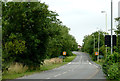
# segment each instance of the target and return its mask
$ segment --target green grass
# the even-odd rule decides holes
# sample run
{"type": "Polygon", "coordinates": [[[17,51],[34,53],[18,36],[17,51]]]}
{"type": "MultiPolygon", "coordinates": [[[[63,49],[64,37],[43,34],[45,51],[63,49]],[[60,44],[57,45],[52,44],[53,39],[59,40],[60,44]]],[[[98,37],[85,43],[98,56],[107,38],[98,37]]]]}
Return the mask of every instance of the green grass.
{"type": "Polygon", "coordinates": [[[41,66],[41,71],[44,71],[53,69],[61,66],[66,64],[70,62],[74,59],[75,59],[76,55],[75,54],[72,56],[66,57],[64,60],[65,62],[58,64],[53,64],[41,66]]]}
{"type": "Polygon", "coordinates": [[[100,62],[96,61],[94,61],[95,63],[101,65],[102,67],[103,63],[103,62],[98,61],[100,62]]]}
{"type": "Polygon", "coordinates": [[[60,64],[53,64],[41,66],[41,69],[39,70],[43,71],[50,70],[61,66],[67,63],[64,62],[60,64]]]}
{"type": "Polygon", "coordinates": [[[94,61],[92,55],[90,53],[89,55],[93,62],[95,62],[95,63],[100,65],[101,67],[103,65],[104,61],[104,59],[99,59],[99,61],[94,61]]]}
{"type": "Polygon", "coordinates": [[[65,60],[66,63],[70,62],[76,57],[75,53],[73,56],[66,57],[65,60]]]}
{"type": "Polygon", "coordinates": [[[75,55],[71,56],[65,58],[65,62],[57,64],[44,65],[40,67],[40,70],[30,71],[18,74],[14,73],[15,74],[4,74],[2,77],[2,79],[15,79],[23,76],[30,75],[35,73],[39,73],[43,71],[50,70],[56,68],[57,68],[66,64],[70,62],[74,59],[75,59],[76,55],[74,54],[75,55]]]}
{"type": "Polygon", "coordinates": [[[2,79],[13,79],[21,77],[27,75],[29,75],[40,72],[40,70],[35,70],[37,71],[31,71],[23,73],[17,74],[13,73],[15,74],[6,74],[2,75],[2,79]]]}

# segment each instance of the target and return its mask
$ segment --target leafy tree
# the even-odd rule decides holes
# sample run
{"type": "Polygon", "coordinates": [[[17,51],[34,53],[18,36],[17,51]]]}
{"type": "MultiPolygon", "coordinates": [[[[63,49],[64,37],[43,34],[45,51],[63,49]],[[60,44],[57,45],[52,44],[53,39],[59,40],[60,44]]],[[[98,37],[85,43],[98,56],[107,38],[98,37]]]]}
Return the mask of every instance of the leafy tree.
{"type": "Polygon", "coordinates": [[[100,50],[99,51],[100,55],[106,56],[104,55],[106,54],[105,51],[104,39],[105,41],[104,36],[105,38],[104,34],[105,36],[105,32],[100,31],[98,32],[99,31],[95,32],[90,35],[86,35],[83,40],[84,43],[82,47],[82,51],[84,51],[90,54],[91,55],[92,55],[94,61],[96,58],[94,51],[94,38],[95,40],[95,50],[97,53],[98,49],[98,36],[100,35],[99,46],[100,50]],[[101,34],[99,34],[99,33],[100,33],[101,34]]]}
{"type": "MultiPolygon", "coordinates": [[[[16,38],[13,37],[12,40],[13,41],[17,40],[18,41],[20,40],[25,41],[26,52],[23,53],[25,54],[19,54],[14,61],[18,61],[29,66],[39,67],[39,66],[41,63],[46,57],[45,53],[46,48],[45,46],[47,42],[48,37],[48,33],[46,29],[47,28],[49,27],[49,24],[46,24],[50,22],[48,19],[51,13],[48,9],[48,6],[43,3],[36,2],[34,3],[25,2],[23,3],[18,3],[10,2],[5,5],[7,5],[6,7],[3,2],[3,49],[4,52],[6,43],[11,41],[11,40],[7,38],[10,38],[11,34],[12,33],[16,38]]],[[[3,53],[4,56],[7,53],[3,53]]],[[[16,53],[12,52],[14,56],[14,54],[16,53]]]]}
{"type": "MultiPolygon", "coordinates": [[[[120,35],[119,34],[120,34],[120,23],[117,25],[117,30],[115,32],[117,34],[117,48],[118,48],[118,51],[116,51],[120,53],[120,35]],[[119,35],[119,36],[118,35],[119,35]]],[[[118,21],[120,21],[120,17],[114,19],[118,22],[118,21]]]]}
{"type": "Polygon", "coordinates": [[[58,14],[55,12],[48,10],[48,6],[44,3],[36,2],[32,3],[28,2],[8,2],[5,7],[5,3],[2,3],[3,18],[2,21],[3,28],[2,29],[3,38],[2,42],[3,48],[3,67],[9,67],[9,64],[12,62],[19,62],[23,64],[28,66],[33,69],[39,68],[39,66],[43,63],[44,59],[48,58],[57,57],[62,54],[63,51],[67,51],[67,56],[72,55],[71,51],[76,50],[77,48],[77,44],[75,38],[71,35],[69,34],[69,30],[71,30],[64,25],[62,25],[62,22],[58,19],[57,18],[58,14]]]}

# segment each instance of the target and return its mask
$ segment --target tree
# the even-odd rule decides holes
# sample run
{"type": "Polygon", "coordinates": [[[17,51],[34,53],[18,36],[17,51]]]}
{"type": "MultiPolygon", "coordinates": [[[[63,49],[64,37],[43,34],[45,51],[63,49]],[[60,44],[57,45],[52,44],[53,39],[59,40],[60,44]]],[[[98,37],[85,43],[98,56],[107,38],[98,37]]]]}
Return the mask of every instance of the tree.
{"type": "MultiPolygon", "coordinates": [[[[116,51],[120,53],[120,34],[119,36],[120,32],[120,22],[117,26],[117,30],[115,32],[117,35],[117,45],[118,51],[116,51]]],[[[120,17],[116,18],[115,19],[117,22],[120,21],[120,17]]]]}
{"type": "MultiPolygon", "coordinates": [[[[10,52],[13,54],[9,56],[9,58],[15,56],[14,59],[15,62],[20,62],[26,65],[30,66],[39,67],[41,63],[46,57],[45,53],[46,48],[45,45],[47,42],[48,36],[48,32],[46,30],[49,26],[48,22],[51,22],[46,18],[49,17],[51,13],[48,9],[48,6],[43,3],[36,2],[34,3],[24,2],[26,3],[18,3],[10,2],[6,4],[7,6],[3,3],[2,6],[4,7],[2,8],[3,14],[3,48],[3,60],[4,58],[6,62],[8,62],[6,57],[4,57],[7,53],[4,51],[6,50],[5,45],[9,44],[9,41],[12,45],[11,41],[21,41],[25,42],[24,44],[26,49],[22,54],[18,54],[16,55],[14,51],[10,52]]],[[[7,46],[7,48],[11,48],[9,47],[7,46]]],[[[19,42],[18,42],[19,44],[21,43],[19,42]]],[[[16,49],[11,49],[14,50],[16,49]]],[[[7,52],[9,52],[8,50],[7,52]]],[[[13,44],[14,46],[14,43],[13,44]]]]}
{"type": "MultiPolygon", "coordinates": [[[[98,37],[99,33],[97,32],[95,32],[90,35],[86,35],[83,40],[84,43],[82,47],[82,51],[86,52],[93,56],[93,58],[95,61],[96,57],[94,53],[94,38],[95,40],[95,51],[98,52],[98,37]]],[[[105,50],[104,45],[105,47],[104,42],[105,38],[104,40],[105,35],[104,37],[105,33],[106,32],[98,31],[100,32],[100,36],[99,47],[101,49],[99,53],[101,53],[99,54],[105,56],[106,52],[105,54],[105,50]]]]}
{"type": "Polygon", "coordinates": [[[2,21],[3,29],[2,27],[3,33],[2,31],[3,37],[2,43],[3,47],[3,66],[5,67],[9,67],[9,65],[13,62],[19,62],[23,64],[28,66],[33,69],[39,68],[39,66],[43,64],[44,59],[48,58],[57,57],[62,54],[63,51],[67,51],[67,56],[72,55],[71,51],[77,49],[77,44],[75,38],[71,35],[69,34],[69,30],[71,30],[64,25],[62,25],[62,22],[58,19],[57,18],[58,14],[55,12],[48,10],[48,6],[44,3],[36,2],[32,3],[28,2],[8,2],[5,7],[5,3],[2,3],[3,18],[2,21]]]}

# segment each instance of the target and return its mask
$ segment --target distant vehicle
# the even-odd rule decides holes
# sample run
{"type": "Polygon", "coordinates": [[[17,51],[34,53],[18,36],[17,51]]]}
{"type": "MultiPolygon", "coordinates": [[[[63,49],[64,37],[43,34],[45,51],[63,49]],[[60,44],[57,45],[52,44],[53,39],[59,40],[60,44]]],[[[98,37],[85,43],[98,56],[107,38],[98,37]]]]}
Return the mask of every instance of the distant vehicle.
{"type": "Polygon", "coordinates": [[[59,56],[58,58],[64,59],[66,57],[64,56],[59,56]]]}

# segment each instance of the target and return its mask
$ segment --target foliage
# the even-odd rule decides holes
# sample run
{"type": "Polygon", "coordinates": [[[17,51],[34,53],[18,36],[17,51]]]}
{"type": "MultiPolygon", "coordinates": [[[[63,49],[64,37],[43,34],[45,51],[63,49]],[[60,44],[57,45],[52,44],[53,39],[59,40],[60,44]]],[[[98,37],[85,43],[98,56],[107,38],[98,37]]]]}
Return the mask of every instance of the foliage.
{"type": "Polygon", "coordinates": [[[84,43],[82,47],[82,51],[89,53],[91,56],[92,54],[93,60],[97,60],[97,57],[95,56],[94,49],[94,39],[95,41],[95,52],[98,52],[98,36],[100,35],[100,39],[99,43],[100,53],[99,51],[100,55],[107,56],[105,55],[106,53],[105,52],[104,39],[105,32],[99,31],[100,32],[95,32],[90,35],[87,35],[85,36],[83,41],[84,43]],[[99,34],[99,33],[100,33],[101,34],[99,34]]]}
{"type": "MultiPolygon", "coordinates": [[[[105,36],[104,38],[105,32],[100,31],[100,42],[99,46],[100,50],[99,51],[99,55],[103,55],[105,57],[101,60],[106,60],[102,62],[104,63],[101,63],[102,65],[103,72],[106,74],[108,79],[120,80],[120,69],[119,71],[120,67],[120,60],[119,47],[119,43],[118,41],[117,46],[114,46],[114,52],[115,50],[114,54],[111,54],[111,50],[110,47],[107,47],[107,54],[106,52],[106,48],[104,42],[105,38],[104,40],[105,36]]],[[[95,62],[97,59],[97,58],[94,53],[94,49],[93,51],[94,47],[94,37],[95,39],[95,51],[98,51],[98,32],[95,32],[90,35],[86,36],[85,36],[83,41],[84,43],[82,47],[82,51],[84,51],[90,54],[91,57],[92,55],[92,58],[95,62]]]]}
{"type": "MultiPolygon", "coordinates": [[[[114,31],[116,33],[117,37],[117,46],[118,50],[115,50],[120,53],[120,23],[119,23],[116,28],[118,29],[114,31]],[[118,35],[119,35],[119,36],[118,37],[118,35]]],[[[118,22],[120,22],[120,17],[114,19],[118,22]]]]}
{"type": "Polygon", "coordinates": [[[8,69],[7,73],[9,74],[20,73],[26,72],[28,68],[27,66],[23,66],[23,64],[17,63],[13,63],[13,65],[12,63],[8,69]]]}
{"type": "Polygon", "coordinates": [[[110,66],[109,67],[107,75],[108,73],[108,77],[109,79],[120,80],[120,71],[119,70],[120,68],[117,67],[120,67],[118,63],[114,63],[110,66]]]}
{"type": "Polygon", "coordinates": [[[21,63],[24,65],[26,65],[30,68],[29,69],[33,68],[32,69],[40,68],[38,67],[43,64],[44,59],[49,58],[57,57],[62,54],[63,51],[66,51],[68,56],[72,55],[71,51],[76,50],[77,50],[77,44],[75,38],[69,34],[69,30],[71,30],[64,25],[62,23],[59,19],[57,19],[58,14],[55,12],[48,10],[48,5],[44,4],[46,3],[37,2],[31,3],[33,2],[8,2],[5,7],[5,3],[2,3],[2,11],[3,15],[2,20],[2,32],[3,38],[2,43],[3,49],[2,47],[3,53],[3,65],[4,69],[8,68],[12,62],[16,62],[21,63]]]}
{"type": "Polygon", "coordinates": [[[0,26],[0,42],[2,42],[2,28],[0,26]]]}
{"type": "MultiPolygon", "coordinates": [[[[8,74],[3,74],[2,79],[15,79],[24,76],[30,75],[35,73],[40,73],[42,71],[50,70],[59,67],[68,63],[71,62],[72,60],[75,59],[76,56],[75,54],[73,54],[74,56],[70,56],[68,58],[65,58],[65,62],[62,63],[57,63],[57,64],[49,64],[49,65],[48,64],[47,65],[45,64],[45,65],[42,65],[40,66],[40,70],[32,70],[32,71],[27,71],[27,72],[20,73],[18,74],[18,73],[12,73],[11,75],[9,72],[8,74]]],[[[23,67],[23,65],[18,65],[19,68],[24,68],[23,70],[26,71],[27,67],[25,66],[23,67]]],[[[11,71],[14,71],[11,69],[11,71]]],[[[21,69],[18,69],[21,70],[21,69]]],[[[17,68],[16,68],[17,69],[17,68]]],[[[15,70],[15,69],[14,69],[15,70]]],[[[17,71],[17,70],[16,71],[17,71]]]]}
{"type": "Polygon", "coordinates": [[[105,45],[104,45],[100,47],[100,55],[104,55],[102,56],[106,57],[106,49],[105,45]]]}
{"type": "Polygon", "coordinates": [[[104,72],[108,77],[110,79],[118,79],[116,80],[120,79],[120,76],[119,78],[120,74],[120,69],[119,71],[120,67],[120,63],[119,65],[120,61],[120,54],[116,53],[118,52],[113,52],[115,53],[113,54],[108,55],[108,56],[102,66],[104,72]]]}

